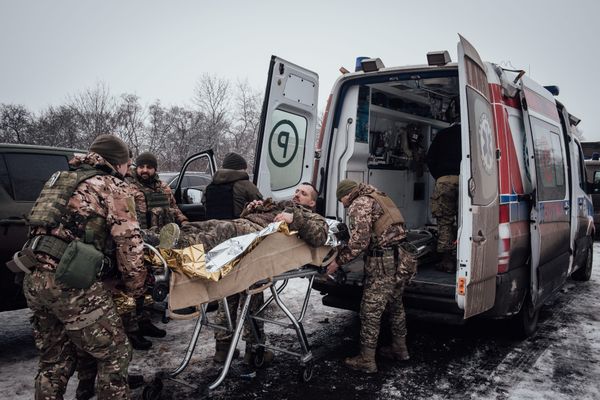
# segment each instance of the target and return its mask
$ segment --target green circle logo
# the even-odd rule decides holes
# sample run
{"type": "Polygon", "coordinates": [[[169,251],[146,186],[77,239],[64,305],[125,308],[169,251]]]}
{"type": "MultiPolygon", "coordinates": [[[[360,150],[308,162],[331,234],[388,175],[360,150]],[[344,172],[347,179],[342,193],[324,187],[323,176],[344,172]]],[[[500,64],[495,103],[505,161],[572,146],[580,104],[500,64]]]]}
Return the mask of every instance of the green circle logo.
{"type": "Polygon", "coordinates": [[[280,120],[273,128],[270,134],[268,150],[270,158],[274,165],[281,168],[290,164],[293,160],[297,153],[299,144],[299,137],[297,129],[291,121],[287,120],[280,120]],[[293,141],[292,145],[290,142],[291,138],[293,141]],[[293,145],[293,149],[289,148],[293,145]]]}

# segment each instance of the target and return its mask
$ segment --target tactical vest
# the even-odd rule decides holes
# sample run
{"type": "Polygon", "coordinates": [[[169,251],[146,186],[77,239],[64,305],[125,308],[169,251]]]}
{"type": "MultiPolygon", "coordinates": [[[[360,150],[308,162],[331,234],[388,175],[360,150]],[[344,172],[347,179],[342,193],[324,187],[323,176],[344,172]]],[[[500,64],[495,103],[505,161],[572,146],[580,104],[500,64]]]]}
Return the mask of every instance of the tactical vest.
{"type": "Polygon", "coordinates": [[[402,215],[397,207],[388,196],[377,192],[373,192],[365,195],[376,201],[382,209],[384,213],[374,224],[374,232],[377,239],[381,238],[386,229],[391,225],[400,224],[404,224],[405,222],[402,215]]]}
{"type": "Polygon", "coordinates": [[[229,182],[231,183],[217,184],[211,183],[206,188],[205,199],[206,213],[207,219],[223,219],[228,220],[240,217],[235,215],[234,211],[233,188],[235,182],[229,182]]]}
{"type": "MultiPolygon", "coordinates": [[[[83,239],[85,243],[93,244],[96,249],[105,253],[106,239],[106,219],[98,215],[92,215],[85,217],[82,221],[81,216],[73,214],[68,208],[69,201],[78,186],[86,180],[98,175],[107,175],[107,173],[87,165],[83,166],[73,170],[56,172],[45,184],[28,217],[28,223],[31,228],[41,227],[49,231],[62,225],[68,228],[74,224],[83,226],[83,239]]],[[[41,244],[36,248],[45,252],[56,258],[60,258],[67,243],[58,238],[51,236],[45,235],[36,241],[41,244]]]]}
{"type": "Polygon", "coordinates": [[[174,221],[170,206],[170,196],[166,193],[163,192],[158,179],[154,179],[153,184],[158,186],[159,191],[152,187],[146,185],[136,176],[134,183],[137,187],[144,195],[146,207],[146,216],[138,214],[138,218],[145,218],[146,226],[149,228],[156,226],[160,228],[169,223],[174,221]]]}

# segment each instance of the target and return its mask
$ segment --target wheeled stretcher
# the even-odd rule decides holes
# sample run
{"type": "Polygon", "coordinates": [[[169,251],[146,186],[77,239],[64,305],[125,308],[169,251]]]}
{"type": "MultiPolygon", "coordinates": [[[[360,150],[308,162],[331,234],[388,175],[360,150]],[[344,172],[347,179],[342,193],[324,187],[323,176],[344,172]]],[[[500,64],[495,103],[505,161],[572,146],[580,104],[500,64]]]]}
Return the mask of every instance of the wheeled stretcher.
{"type": "Polygon", "coordinates": [[[163,379],[179,380],[174,378],[186,369],[194,352],[203,327],[225,330],[232,333],[232,339],[224,365],[218,376],[206,389],[213,390],[221,384],[229,372],[235,351],[240,338],[244,322],[248,320],[255,336],[253,365],[260,368],[264,361],[264,349],[270,349],[297,357],[301,367],[300,379],[306,382],[312,378],[314,359],[302,323],[308,307],[314,277],[333,259],[335,254],[331,247],[312,248],[296,236],[289,236],[282,233],[275,233],[267,237],[241,259],[236,268],[217,282],[200,279],[191,279],[181,273],[170,271],[165,264],[164,273],[158,274],[157,282],[153,290],[159,294],[165,281],[169,280],[169,316],[173,319],[197,319],[186,353],[178,367],[171,371],[158,374],[152,383],[144,389],[144,399],[159,399],[163,379]],[[299,344],[299,350],[285,349],[266,344],[256,325],[259,320],[267,323],[294,330],[299,344]],[[286,288],[290,279],[306,278],[308,282],[301,308],[297,316],[287,307],[280,295],[286,288]],[[235,327],[230,315],[226,297],[242,292],[247,294],[241,308],[239,322],[235,327]],[[207,313],[207,304],[215,300],[223,302],[226,320],[224,325],[219,325],[211,321],[207,313]],[[270,295],[260,309],[250,313],[249,306],[253,296],[259,295],[264,291],[269,291],[270,295]],[[265,309],[273,303],[285,314],[285,319],[275,319],[266,317],[265,309]],[[173,311],[195,306],[196,312],[190,315],[180,315],[173,311]]]}

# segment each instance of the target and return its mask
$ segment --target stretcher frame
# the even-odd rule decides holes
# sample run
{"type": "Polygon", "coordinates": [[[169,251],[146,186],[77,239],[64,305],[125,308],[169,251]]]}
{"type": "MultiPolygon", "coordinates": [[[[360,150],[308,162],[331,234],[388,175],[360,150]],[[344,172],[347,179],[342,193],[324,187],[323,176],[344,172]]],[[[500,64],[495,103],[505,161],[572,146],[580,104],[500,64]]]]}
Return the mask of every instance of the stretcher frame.
{"type": "MultiPolygon", "coordinates": [[[[300,379],[305,382],[309,382],[313,375],[314,365],[314,357],[307,339],[302,322],[306,314],[311,294],[314,277],[318,274],[324,272],[322,267],[310,265],[303,266],[257,282],[245,291],[246,297],[243,303],[239,317],[239,324],[234,328],[226,297],[221,299],[226,319],[225,325],[220,325],[209,320],[207,311],[208,303],[201,304],[196,312],[197,319],[186,353],[178,367],[169,372],[157,374],[152,383],[144,388],[143,399],[158,399],[163,387],[162,379],[166,378],[182,384],[195,387],[175,378],[188,367],[196,347],[201,331],[204,326],[214,329],[224,330],[232,333],[232,338],[224,364],[217,378],[204,389],[208,392],[218,387],[228,375],[245,321],[250,324],[255,340],[252,345],[253,355],[251,362],[254,367],[259,368],[264,365],[264,351],[268,349],[288,354],[298,358],[301,366],[300,379]],[[259,320],[265,323],[269,323],[290,329],[294,329],[300,346],[300,352],[290,350],[266,344],[265,337],[260,335],[257,324],[259,320]],[[290,279],[307,278],[308,283],[298,318],[293,314],[281,299],[280,295],[287,286],[290,279]],[[251,313],[249,307],[253,296],[260,295],[269,288],[271,294],[256,312],[251,313]],[[284,314],[288,321],[268,318],[264,315],[264,311],[274,302],[284,314]]],[[[170,271],[165,260],[157,249],[148,244],[144,243],[146,248],[157,255],[163,264],[162,274],[155,274],[156,283],[169,281],[170,271]]],[[[186,319],[195,318],[193,314],[186,316],[186,319]]],[[[171,318],[176,317],[172,314],[168,314],[171,318]]]]}
{"type": "Polygon", "coordinates": [[[201,304],[195,327],[184,357],[180,365],[168,374],[168,378],[174,378],[187,367],[195,349],[202,329],[205,326],[215,329],[225,330],[233,334],[224,365],[217,378],[208,385],[208,390],[213,390],[221,384],[229,372],[233,357],[243,329],[244,322],[249,322],[256,340],[253,346],[255,351],[252,362],[255,367],[261,367],[264,362],[264,350],[269,349],[288,354],[298,358],[302,367],[302,380],[308,382],[312,377],[314,365],[314,358],[302,323],[307,311],[314,278],[320,271],[320,267],[310,266],[305,266],[298,269],[289,271],[271,278],[258,282],[245,291],[246,297],[243,303],[239,317],[239,322],[234,329],[226,297],[222,299],[226,318],[226,325],[220,325],[210,321],[207,314],[207,304],[201,304]],[[294,329],[300,346],[300,353],[290,350],[266,344],[264,337],[260,337],[256,324],[258,320],[290,329],[294,329]],[[301,309],[298,318],[293,314],[281,299],[280,295],[287,285],[289,280],[295,278],[308,278],[308,283],[301,309]],[[265,310],[273,301],[282,311],[290,322],[268,318],[263,315],[265,310]],[[271,295],[255,313],[250,313],[249,307],[252,297],[261,294],[269,288],[271,295]]]}

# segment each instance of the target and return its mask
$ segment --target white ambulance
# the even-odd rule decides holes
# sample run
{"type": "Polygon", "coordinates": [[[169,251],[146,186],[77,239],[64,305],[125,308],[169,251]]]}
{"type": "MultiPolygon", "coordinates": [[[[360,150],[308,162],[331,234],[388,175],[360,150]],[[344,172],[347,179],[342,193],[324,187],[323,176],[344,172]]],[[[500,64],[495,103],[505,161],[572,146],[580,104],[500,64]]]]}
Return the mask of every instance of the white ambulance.
{"type": "MultiPolygon", "coordinates": [[[[336,183],[346,178],[371,184],[388,194],[400,208],[413,235],[436,230],[436,222],[431,213],[431,195],[435,184],[424,162],[428,147],[438,131],[451,125],[447,111],[453,101],[460,101],[462,156],[460,169],[457,256],[456,274],[437,271],[435,258],[420,260],[417,274],[405,292],[405,304],[412,314],[464,320],[479,314],[492,318],[513,317],[523,334],[528,335],[535,330],[540,307],[570,277],[588,281],[592,266],[593,208],[586,190],[585,170],[581,148],[573,133],[578,122],[554,96],[557,87],[544,87],[530,79],[521,71],[507,70],[496,64],[484,62],[470,43],[460,36],[457,63],[451,62],[447,51],[428,53],[428,65],[385,68],[380,59],[361,59],[358,72],[342,74],[335,83],[318,134],[318,74],[276,57],[272,57],[257,149],[254,179],[263,194],[278,200],[291,197],[296,186],[303,181],[310,181],[320,190],[318,211],[327,217],[345,221],[345,211],[335,197],[336,183]]],[[[314,286],[325,294],[324,304],[353,309],[360,300],[362,281],[362,263],[361,259],[345,267],[346,277],[344,284],[322,279],[314,286]]]]}

